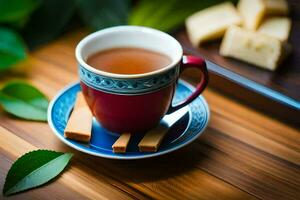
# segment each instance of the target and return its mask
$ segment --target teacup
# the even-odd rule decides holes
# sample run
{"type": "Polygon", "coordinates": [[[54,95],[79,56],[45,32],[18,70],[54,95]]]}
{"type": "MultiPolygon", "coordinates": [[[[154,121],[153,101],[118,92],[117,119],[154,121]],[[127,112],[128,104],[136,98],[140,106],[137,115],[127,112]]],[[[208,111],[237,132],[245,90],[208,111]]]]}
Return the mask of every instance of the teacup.
{"type": "Polygon", "coordinates": [[[87,102],[94,116],[103,127],[110,131],[118,133],[128,132],[133,133],[137,133],[146,131],[156,126],[165,114],[169,114],[187,105],[200,95],[205,88],[208,82],[208,74],[205,61],[201,58],[192,56],[184,55],[182,48],[178,41],[171,36],[161,31],[150,28],[134,26],[117,26],[110,28],[104,29],[89,35],[82,40],[76,47],[76,58],[79,64],[78,70],[80,78],[82,91],[87,102]],[[153,51],[169,56],[172,59],[171,64],[157,70],[141,74],[117,74],[105,72],[88,65],[86,61],[89,56],[97,52],[118,47],[135,47],[153,51]],[[184,101],[174,106],[171,104],[180,72],[191,67],[198,68],[201,79],[194,92],[184,101]]]}

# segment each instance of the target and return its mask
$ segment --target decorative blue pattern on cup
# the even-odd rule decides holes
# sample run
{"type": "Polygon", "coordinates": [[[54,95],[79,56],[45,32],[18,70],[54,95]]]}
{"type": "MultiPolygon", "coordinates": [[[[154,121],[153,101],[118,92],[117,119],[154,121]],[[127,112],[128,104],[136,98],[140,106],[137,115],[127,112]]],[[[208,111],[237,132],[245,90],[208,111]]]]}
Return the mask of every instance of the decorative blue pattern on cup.
{"type": "Polygon", "coordinates": [[[120,94],[140,94],[154,91],[164,87],[176,81],[179,73],[179,66],[177,66],[164,73],[157,75],[140,78],[125,79],[108,77],[100,75],[90,71],[79,65],[79,73],[81,81],[87,85],[95,89],[111,93],[120,94]]]}

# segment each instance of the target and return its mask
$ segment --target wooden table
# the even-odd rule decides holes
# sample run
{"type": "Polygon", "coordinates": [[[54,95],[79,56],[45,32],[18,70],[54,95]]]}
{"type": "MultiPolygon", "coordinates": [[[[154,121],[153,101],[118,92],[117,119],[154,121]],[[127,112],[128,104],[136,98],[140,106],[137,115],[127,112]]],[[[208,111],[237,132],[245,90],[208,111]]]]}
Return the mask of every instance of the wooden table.
{"type": "MultiPolygon", "coordinates": [[[[300,131],[272,118],[258,112],[216,92],[209,88],[203,93],[211,108],[211,118],[209,126],[203,135],[194,142],[181,150],[157,158],[132,161],[122,161],[99,158],[81,153],[70,148],[57,139],[50,129],[47,123],[32,122],[16,119],[0,111],[0,187],[2,191],[6,174],[13,161],[26,152],[36,149],[51,149],[75,154],[69,168],[56,180],[42,187],[9,197],[6,199],[110,199],[265,199],[300,199],[300,131]]],[[[65,85],[78,80],[74,51],[76,44],[87,32],[80,31],[68,35],[30,54],[28,61],[22,64],[20,69],[1,79],[7,80],[12,77],[24,79],[35,85],[51,98],[65,85]]],[[[7,198],[1,195],[1,199],[7,198]]]]}

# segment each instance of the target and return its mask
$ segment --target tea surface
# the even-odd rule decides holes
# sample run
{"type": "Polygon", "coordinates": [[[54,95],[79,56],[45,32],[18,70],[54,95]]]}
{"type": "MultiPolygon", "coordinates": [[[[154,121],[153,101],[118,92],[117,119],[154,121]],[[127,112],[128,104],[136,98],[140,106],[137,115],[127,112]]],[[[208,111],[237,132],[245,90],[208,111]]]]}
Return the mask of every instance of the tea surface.
{"type": "Polygon", "coordinates": [[[87,63],[91,66],[102,71],[118,74],[141,74],[150,72],[158,70],[170,64],[172,60],[168,56],[152,51],[144,49],[138,48],[133,48],[127,47],[125,48],[114,48],[101,51],[91,55],[87,60],[87,63]]]}

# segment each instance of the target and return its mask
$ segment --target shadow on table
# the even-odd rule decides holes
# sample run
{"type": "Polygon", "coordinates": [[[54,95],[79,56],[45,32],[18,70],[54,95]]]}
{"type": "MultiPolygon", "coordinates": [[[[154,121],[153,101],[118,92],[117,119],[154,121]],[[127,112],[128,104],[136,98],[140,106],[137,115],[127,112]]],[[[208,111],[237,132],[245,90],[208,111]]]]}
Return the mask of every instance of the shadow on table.
{"type": "Polygon", "coordinates": [[[141,160],[125,161],[126,162],[116,161],[112,162],[112,165],[115,165],[115,168],[118,168],[125,176],[126,181],[138,183],[143,182],[149,182],[166,179],[172,177],[174,177],[187,172],[195,168],[197,164],[201,161],[202,157],[197,151],[195,147],[198,143],[193,143],[188,146],[169,154],[158,157],[141,160]]]}
{"type": "Polygon", "coordinates": [[[84,165],[89,168],[93,170],[93,172],[86,171],[86,173],[90,173],[94,176],[94,172],[105,175],[124,182],[132,182],[136,183],[147,182],[166,179],[172,177],[185,173],[191,170],[197,166],[203,160],[203,155],[196,146],[199,145],[199,142],[194,142],[181,149],[171,153],[157,157],[138,160],[112,160],[103,158],[95,157],[79,152],[73,152],[77,154],[73,161],[74,162],[72,166],[77,165],[84,165]]]}

